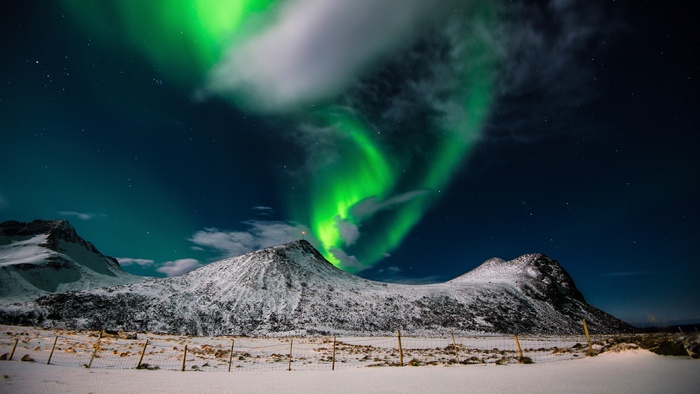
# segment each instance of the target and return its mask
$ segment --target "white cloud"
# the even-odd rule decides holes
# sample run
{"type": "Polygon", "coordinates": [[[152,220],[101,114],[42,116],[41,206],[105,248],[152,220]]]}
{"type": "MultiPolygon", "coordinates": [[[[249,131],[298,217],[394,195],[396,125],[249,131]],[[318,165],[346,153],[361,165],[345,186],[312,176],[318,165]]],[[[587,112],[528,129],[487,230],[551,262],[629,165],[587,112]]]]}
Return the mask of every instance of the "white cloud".
{"type": "Polygon", "coordinates": [[[199,246],[217,250],[224,256],[236,256],[247,252],[254,249],[255,241],[253,235],[247,232],[227,231],[222,231],[216,228],[206,228],[203,230],[199,231],[192,236],[189,240],[199,246]]]}
{"type": "Polygon", "coordinates": [[[344,251],[338,248],[332,248],[328,251],[333,254],[334,257],[340,260],[342,266],[344,270],[349,270],[352,272],[358,273],[372,267],[362,263],[353,255],[349,255],[344,251]]]}
{"type": "MultiPolygon", "coordinates": [[[[419,197],[426,195],[430,191],[426,190],[415,190],[393,196],[384,200],[380,200],[373,196],[356,203],[350,210],[350,215],[355,219],[359,221],[369,218],[380,211],[390,209],[419,197]]],[[[340,239],[348,246],[355,244],[361,234],[359,225],[347,219],[343,219],[338,216],[334,217],[335,225],[339,232],[340,239]]]]}
{"type": "Polygon", "coordinates": [[[216,228],[206,228],[195,233],[189,240],[195,244],[195,248],[206,248],[214,250],[223,257],[237,256],[249,252],[294,241],[302,238],[302,232],[306,233],[305,238],[313,244],[316,244],[316,240],[310,237],[308,228],[304,226],[276,221],[248,221],[243,223],[249,227],[244,231],[221,230],[216,228]]]}
{"type": "Polygon", "coordinates": [[[415,190],[392,196],[392,197],[382,200],[377,199],[375,196],[368,198],[359,202],[352,207],[350,211],[351,215],[359,219],[369,217],[382,210],[390,209],[396,206],[410,201],[416,198],[426,195],[430,191],[426,190],[415,190]]]}
{"type": "Polygon", "coordinates": [[[116,258],[120,265],[123,266],[128,266],[136,264],[142,267],[151,266],[155,263],[154,260],[146,259],[132,258],[125,257],[121,258],[116,258]]]}
{"type": "Polygon", "coordinates": [[[104,214],[88,213],[83,212],[67,211],[59,211],[58,214],[62,216],[73,216],[81,220],[90,220],[94,219],[98,217],[102,217],[106,216],[104,214]]]}
{"type": "MultiPolygon", "coordinates": [[[[356,220],[361,221],[370,217],[380,211],[393,208],[398,205],[406,203],[416,198],[423,196],[430,192],[427,190],[415,190],[396,195],[386,199],[380,200],[373,196],[365,199],[350,207],[350,215],[356,220]]],[[[360,226],[349,219],[342,219],[339,215],[334,218],[336,228],[341,240],[348,246],[354,245],[360,237],[360,226]]]]}
{"type": "Polygon", "coordinates": [[[157,268],[156,271],[165,274],[169,277],[173,277],[182,275],[186,273],[194,270],[202,266],[197,260],[188,258],[189,259],[181,259],[173,261],[165,262],[162,266],[157,268]]]}
{"type": "Polygon", "coordinates": [[[386,56],[412,40],[422,27],[448,11],[457,2],[446,0],[439,2],[420,0],[294,0],[286,3],[279,9],[274,21],[239,45],[229,49],[228,55],[211,71],[207,91],[219,94],[243,96],[251,108],[260,111],[285,111],[316,102],[331,99],[355,82],[357,77],[386,56]]]}
{"type": "Polygon", "coordinates": [[[269,216],[273,214],[274,213],[274,209],[270,207],[264,206],[255,206],[251,208],[251,209],[255,211],[262,216],[269,216]]]}
{"type": "Polygon", "coordinates": [[[356,242],[360,235],[359,226],[347,220],[342,220],[339,216],[335,216],[335,224],[339,231],[340,238],[344,241],[346,245],[350,246],[356,242]]]}

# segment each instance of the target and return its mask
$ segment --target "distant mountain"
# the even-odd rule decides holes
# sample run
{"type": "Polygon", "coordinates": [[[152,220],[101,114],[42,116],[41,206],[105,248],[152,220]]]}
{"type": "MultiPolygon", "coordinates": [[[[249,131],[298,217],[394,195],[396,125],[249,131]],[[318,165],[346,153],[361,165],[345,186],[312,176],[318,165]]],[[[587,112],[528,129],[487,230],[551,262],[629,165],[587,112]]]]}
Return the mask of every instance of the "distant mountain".
{"type": "Polygon", "coordinates": [[[581,319],[586,319],[591,332],[606,333],[633,330],[631,326],[587,304],[567,273],[557,262],[539,254],[526,255],[509,262],[493,259],[474,270],[446,283],[427,285],[402,285],[370,281],[337,269],[306,241],[301,240],[216,262],[176,278],[154,279],[142,283],[45,296],[35,302],[0,311],[0,322],[22,324],[43,324],[76,328],[109,329],[203,335],[263,335],[275,332],[301,332],[309,334],[349,334],[364,335],[393,333],[397,328],[418,335],[443,334],[452,328],[459,332],[582,334],[581,319]]]}
{"type": "Polygon", "coordinates": [[[4,303],[31,300],[47,294],[140,282],[144,279],[124,272],[115,258],[102,255],[92,243],[87,242],[78,236],[75,230],[68,221],[62,220],[49,221],[37,220],[29,223],[7,221],[0,224],[0,303],[4,303]]]}

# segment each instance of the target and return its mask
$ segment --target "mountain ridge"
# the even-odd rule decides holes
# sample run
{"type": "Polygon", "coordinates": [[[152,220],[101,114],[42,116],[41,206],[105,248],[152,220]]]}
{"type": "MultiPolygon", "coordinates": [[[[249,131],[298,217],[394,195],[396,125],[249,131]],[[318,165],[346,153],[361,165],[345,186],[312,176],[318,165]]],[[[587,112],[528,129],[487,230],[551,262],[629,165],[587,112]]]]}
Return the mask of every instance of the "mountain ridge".
{"type": "Polygon", "coordinates": [[[591,332],[616,332],[634,330],[631,326],[587,304],[566,271],[555,261],[541,254],[524,255],[509,262],[493,258],[475,269],[448,282],[428,285],[407,285],[376,282],[341,271],[330,263],[307,241],[299,240],[287,244],[276,246],[221,260],[175,278],[150,279],[140,283],[43,296],[34,302],[18,305],[0,312],[0,321],[21,324],[48,324],[59,327],[145,331],[198,335],[266,335],[277,332],[293,332],[310,334],[370,335],[391,333],[397,329],[429,335],[450,331],[477,333],[532,333],[573,334],[581,332],[581,319],[586,319],[591,332]]]}
{"type": "Polygon", "coordinates": [[[144,279],[124,272],[116,259],[104,255],[91,243],[79,237],[74,227],[67,220],[37,220],[30,222],[7,221],[0,223],[0,284],[0,297],[5,300],[21,301],[52,293],[86,289],[94,287],[115,285],[138,282],[144,279]]]}

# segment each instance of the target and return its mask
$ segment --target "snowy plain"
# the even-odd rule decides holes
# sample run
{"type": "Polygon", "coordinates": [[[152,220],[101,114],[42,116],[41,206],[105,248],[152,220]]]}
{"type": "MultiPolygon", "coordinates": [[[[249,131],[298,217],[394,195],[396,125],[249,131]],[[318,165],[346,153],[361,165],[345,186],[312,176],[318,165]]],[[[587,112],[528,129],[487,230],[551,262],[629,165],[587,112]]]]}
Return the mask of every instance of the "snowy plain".
{"type": "Polygon", "coordinates": [[[114,393],[137,392],[162,393],[211,393],[218,392],[265,393],[273,392],[290,393],[355,393],[359,392],[378,393],[453,393],[511,392],[526,393],[697,393],[700,386],[700,361],[687,358],[659,356],[645,350],[629,350],[618,353],[605,353],[587,359],[528,365],[472,365],[368,368],[336,371],[239,371],[228,373],[182,372],[169,371],[88,369],[77,367],[67,367],[15,361],[0,361],[0,393],[114,393]]]}

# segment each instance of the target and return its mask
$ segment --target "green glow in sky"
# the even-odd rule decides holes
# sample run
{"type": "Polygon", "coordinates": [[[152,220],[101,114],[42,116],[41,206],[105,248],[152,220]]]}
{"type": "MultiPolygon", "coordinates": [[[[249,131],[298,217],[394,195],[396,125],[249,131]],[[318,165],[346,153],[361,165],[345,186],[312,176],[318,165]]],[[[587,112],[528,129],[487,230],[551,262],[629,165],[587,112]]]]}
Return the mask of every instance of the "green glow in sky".
{"type": "MultiPolygon", "coordinates": [[[[322,253],[334,264],[348,271],[358,271],[362,268],[342,263],[333,253],[334,249],[349,250],[342,238],[338,220],[346,221],[360,227],[361,232],[356,255],[365,268],[382,259],[399,245],[410,231],[420,220],[442,190],[448,187],[454,172],[464,161],[478,137],[489,111],[492,100],[496,66],[496,57],[485,38],[475,34],[465,38],[468,43],[460,58],[451,60],[461,64],[460,87],[453,98],[462,108],[454,118],[445,118],[432,133],[436,136],[435,147],[428,160],[420,169],[413,168],[413,172],[421,172],[412,186],[412,190],[427,190],[427,193],[391,207],[383,216],[380,231],[366,232],[361,228],[362,218],[352,217],[352,207],[371,197],[381,202],[408,191],[396,189],[402,168],[410,167],[409,159],[400,157],[383,148],[379,141],[365,124],[352,114],[335,112],[320,118],[325,125],[332,127],[345,136],[342,144],[343,148],[336,162],[319,170],[314,176],[310,199],[301,203],[308,203],[310,226],[322,243],[322,253]]],[[[489,6],[478,10],[478,21],[487,24],[493,21],[492,10],[489,6]]]]}
{"type": "Polygon", "coordinates": [[[94,36],[95,40],[128,47],[149,59],[157,70],[173,78],[178,82],[190,86],[201,83],[209,69],[225,54],[225,50],[235,41],[242,38],[248,28],[263,20],[266,11],[271,8],[275,0],[240,0],[232,1],[210,0],[104,0],[94,1],[72,0],[61,0],[65,9],[85,25],[94,36]]]}
{"type": "MultiPolygon", "coordinates": [[[[487,116],[492,99],[496,55],[479,29],[486,30],[493,21],[494,5],[488,1],[473,10],[471,27],[460,42],[461,51],[453,51],[450,61],[455,65],[457,85],[451,92],[451,102],[458,108],[433,123],[434,130],[425,131],[433,137],[424,164],[416,165],[401,151],[387,148],[361,114],[326,103],[319,103],[310,114],[319,128],[334,130],[337,144],[335,155],[312,173],[308,194],[290,203],[289,211],[296,213],[290,219],[309,226],[320,243],[321,252],[334,264],[349,271],[358,271],[374,264],[396,248],[419,221],[442,190],[448,186],[454,172],[464,161],[478,135],[487,116]],[[355,255],[360,263],[349,264],[340,258],[337,251],[355,255]],[[369,203],[376,208],[369,213],[359,216],[356,211],[369,203]],[[380,230],[364,230],[379,212],[382,221],[372,224],[380,230]],[[409,184],[400,180],[407,167],[411,171],[409,184]]],[[[149,59],[155,69],[164,73],[185,86],[197,87],[230,47],[266,24],[274,23],[273,0],[110,0],[92,1],[62,0],[65,8],[87,26],[97,39],[128,48],[149,59]]]]}
{"type": "Polygon", "coordinates": [[[384,154],[373,141],[366,126],[353,114],[345,110],[333,108],[319,112],[319,120],[336,131],[340,136],[340,152],[336,160],[316,170],[309,203],[310,223],[313,232],[321,243],[324,255],[334,264],[339,265],[340,261],[330,253],[331,249],[345,247],[337,224],[338,220],[344,220],[354,224],[358,224],[355,218],[350,215],[350,209],[359,202],[371,196],[385,196],[391,189],[395,180],[394,170],[384,154]]]}

